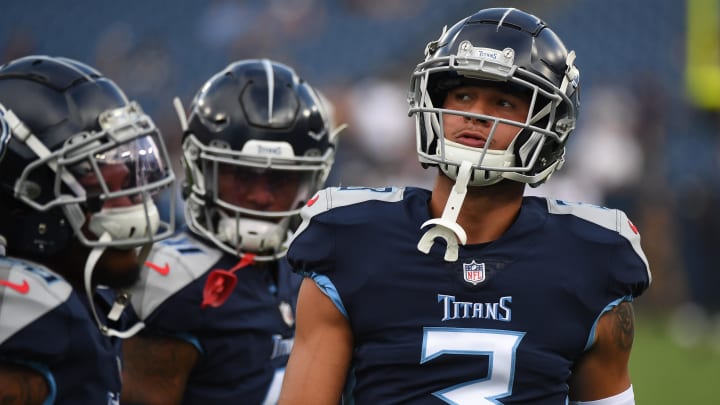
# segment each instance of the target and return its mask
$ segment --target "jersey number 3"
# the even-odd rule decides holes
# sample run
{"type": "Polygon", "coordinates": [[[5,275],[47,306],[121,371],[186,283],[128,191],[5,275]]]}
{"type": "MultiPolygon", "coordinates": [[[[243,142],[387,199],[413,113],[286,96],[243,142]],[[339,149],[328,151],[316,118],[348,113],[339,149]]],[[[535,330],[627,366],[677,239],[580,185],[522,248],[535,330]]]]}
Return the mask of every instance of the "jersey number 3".
{"type": "Polygon", "coordinates": [[[525,333],[521,332],[486,329],[450,328],[424,327],[421,365],[445,354],[474,355],[489,356],[488,375],[482,378],[455,385],[433,393],[437,397],[448,403],[461,405],[470,404],[492,405],[501,403],[495,400],[508,396],[511,392],[514,376],[516,350],[525,333]]]}

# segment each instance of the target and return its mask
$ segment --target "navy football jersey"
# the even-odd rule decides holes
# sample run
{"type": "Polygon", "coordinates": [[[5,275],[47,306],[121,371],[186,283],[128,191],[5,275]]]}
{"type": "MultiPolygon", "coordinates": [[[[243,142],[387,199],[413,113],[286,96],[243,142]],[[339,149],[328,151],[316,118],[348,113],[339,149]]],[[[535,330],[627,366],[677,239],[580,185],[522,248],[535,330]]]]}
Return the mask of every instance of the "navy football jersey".
{"type": "Polygon", "coordinates": [[[181,232],[174,237],[157,243],[147,261],[150,267],[143,266],[140,281],[132,291],[132,304],[137,313],[146,324],[145,332],[172,336],[188,341],[198,349],[200,357],[188,380],[183,399],[183,404],[199,404],[206,405],[211,403],[250,404],[276,403],[294,335],[294,315],[298,289],[302,278],[292,272],[285,258],[276,263],[256,264],[241,268],[235,272],[238,282],[229,298],[219,307],[201,307],[206,280],[213,269],[230,269],[238,263],[238,257],[223,252],[188,232],[181,232]]]}
{"type": "Polygon", "coordinates": [[[430,191],[414,188],[340,188],[323,189],[302,211],[303,220],[290,245],[288,258],[295,271],[312,278],[350,322],[354,339],[353,364],[353,400],[359,404],[498,404],[566,404],[571,368],[593,341],[594,327],[601,314],[623,301],[630,301],[649,287],[650,275],[637,231],[622,211],[526,196],[517,220],[498,240],[487,244],[460,246],[457,262],[445,262],[445,241],[438,240],[427,255],[416,248],[424,232],[420,226],[429,219],[430,191]]]}
{"type": "MultiPolygon", "coordinates": [[[[50,390],[50,396],[45,403],[60,404],[118,404],[121,387],[120,352],[120,341],[116,338],[108,338],[102,334],[90,312],[85,293],[77,293],[64,278],[41,265],[28,261],[0,256],[0,362],[27,366],[44,375],[50,390]]],[[[113,291],[107,290],[97,296],[97,306],[108,309],[114,295],[113,291]]]]}

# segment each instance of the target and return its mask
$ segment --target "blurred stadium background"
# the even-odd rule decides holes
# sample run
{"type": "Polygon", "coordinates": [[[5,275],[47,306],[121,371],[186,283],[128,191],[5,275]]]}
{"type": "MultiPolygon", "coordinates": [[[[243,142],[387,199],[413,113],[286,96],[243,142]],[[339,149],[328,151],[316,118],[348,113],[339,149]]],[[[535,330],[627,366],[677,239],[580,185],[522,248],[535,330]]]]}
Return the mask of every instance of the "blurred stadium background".
{"type": "Polygon", "coordinates": [[[636,304],[638,327],[632,365],[638,404],[716,403],[720,390],[720,293],[720,249],[716,247],[720,225],[717,209],[720,196],[720,0],[444,0],[178,0],[72,1],[10,0],[0,6],[0,64],[29,53],[73,57],[93,65],[115,81],[153,116],[177,157],[180,130],[170,101],[178,95],[187,106],[201,83],[235,59],[265,57],[289,64],[333,101],[339,121],[351,124],[344,134],[329,185],[430,184],[433,173],[421,170],[416,160],[412,122],[406,115],[405,97],[412,69],[421,59],[426,42],[438,38],[442,27],[484,7],[518,7],[542,16],[578,55],[582,87],[582,111],[578,129],[570,141],[566,167],[546,185],[528,192],[625,209],[642,232],[644,247],[653,271],[653,286],[636,304]]]}

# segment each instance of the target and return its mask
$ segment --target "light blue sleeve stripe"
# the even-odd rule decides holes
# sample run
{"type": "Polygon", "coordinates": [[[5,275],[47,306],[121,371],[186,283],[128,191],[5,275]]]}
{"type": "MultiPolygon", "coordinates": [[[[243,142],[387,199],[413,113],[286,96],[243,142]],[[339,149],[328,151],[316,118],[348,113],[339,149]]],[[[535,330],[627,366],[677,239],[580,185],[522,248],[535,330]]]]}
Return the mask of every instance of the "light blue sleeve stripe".
{"type": "Polygon", "coordinates": [[[623,302],[632,302],[634,298],[630,295],[620,298],[608,304],[600,313],[593,324],[592,328],[584,349],[586,351],[590,349],[595,341],[597,325],[601,316],[607,312],[611,310],[618,305],[623,302]]]}
{"type": "Polygon", "coordinates": [[[315,273],[307,274],[315,283],[322,292],[330,298],[335,305],[345,318],[348,318],[348,315],[337,290],[334,285],[327,276],[315,273]]]}
{"type": "Polygon", "coordinates": [[[44,368],[44,376],[48,383],[49,389],[49,393],[48,398],[44,401],[43,405],[50,405],[54,404],[56,399],[57,393],[57,385],[54,378],[52,374],[48,369],[44,368]]]}
{"type": "Polygon", "coordinates": [[[204,356],[205,352],[199,340],[196,336],[189,333],[176,333],[172,335],[178,339],[185,341],[190,344],[194,346],[201,356],[204,356]]]}
{"type": "Polygon", "coordinates": [[[25,366],[31,368],[41,374],[45,379],[48,385],[49,389],[49,393],[47,398],[43,403],[43,405],[52,405],[55,403],[57,395],[57,385],[53,375],[49,368],[43,364],[35,362],[21,361],[14,361],[16,364],[25,366]]]}

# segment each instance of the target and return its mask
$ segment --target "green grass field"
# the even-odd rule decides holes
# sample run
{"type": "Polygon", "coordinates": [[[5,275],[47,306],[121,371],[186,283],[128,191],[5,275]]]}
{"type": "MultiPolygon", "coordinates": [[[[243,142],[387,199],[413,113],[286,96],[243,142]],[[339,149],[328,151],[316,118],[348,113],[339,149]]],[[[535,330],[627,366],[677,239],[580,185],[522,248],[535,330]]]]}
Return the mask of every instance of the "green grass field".
{"type": "Polygon", "coordinates": [[[690,404],[707,405],[720,404],[720,350],[714,350],[707,339],[696,346],[689,348],[680,347],[670,338],[665,320],[648,319],[639,314],[636,323],[635,341],[630,366],[636,401],[639,405],[690,404]]]}

